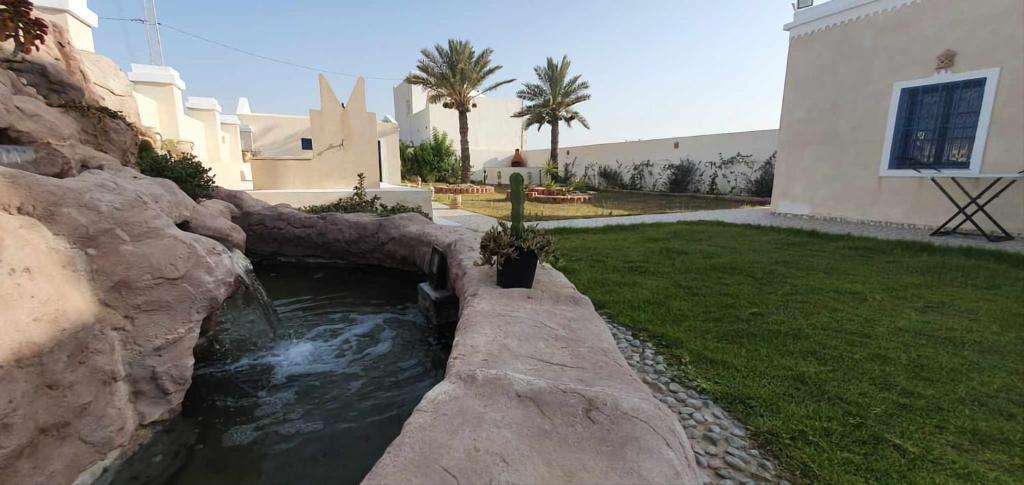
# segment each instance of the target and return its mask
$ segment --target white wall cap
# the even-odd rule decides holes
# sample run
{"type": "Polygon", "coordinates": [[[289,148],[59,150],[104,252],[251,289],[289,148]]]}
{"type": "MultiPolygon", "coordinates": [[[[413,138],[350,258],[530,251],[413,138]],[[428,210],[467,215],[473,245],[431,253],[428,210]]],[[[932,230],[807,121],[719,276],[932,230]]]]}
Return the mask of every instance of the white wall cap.
{"type": "Polygon", "coordinates": [[[221,115],[220,120],[221,118],[221,124],[237,125],[241,125],[240,119],[235,115],[221,115]]]}
{"type": "Polygon", "coordinates": [[[87,0],[35,0],[34,6],[45,13],[48,11],[57,11],[66,12],[91,28],[96,28],[99,24],[99,19],[97,14],[87,7],[87,0]]]}
{"type": "Polygon", "coordinates": [[[795,11],[793,21],[784,25],[783,29],[790,32],[791,37],[797,37],[825,29],[861,18],[901,7],[922,0],[832,0],[795,11]]]}
{"type": "Polygon", "coordinates": [[[215,98],[205,97],[194,97],[188,96],[186,103],[186,108],[193,110],[211,110],[221,112],[221,107],[215,98]]]}
{"type": "Polygon", "coordinates": [[[381,122],[384,123],[390,123],[397,124],[397,121],[390,115],[386,115],[382,118],[381,122]]]}
{"type": "Polygon", "coordinates": [[[237,106],[235,112],[237,114],[251,114],[252,112],[250,106],[249,101],[247,97],[240,97],[238,101],[237,106]]]}
{"type": "Polygon", "coordinates": [[[174,69],[168,66],[161,66],[134,63],[130,65],[131,71],[127,73],[128,79],[134,83],[169,84],[177,87],[182,90],[186,90],[186,86],[179,73],[174,69]]]}

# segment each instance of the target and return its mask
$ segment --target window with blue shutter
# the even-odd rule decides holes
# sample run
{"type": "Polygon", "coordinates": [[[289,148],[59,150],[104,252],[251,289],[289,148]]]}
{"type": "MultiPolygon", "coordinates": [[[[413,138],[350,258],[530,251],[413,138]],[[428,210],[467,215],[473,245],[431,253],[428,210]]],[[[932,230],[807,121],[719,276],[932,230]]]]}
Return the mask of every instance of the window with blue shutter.
{"type": "Polygon", "coordinates": [[[900,93],[889,161],[888,169],[968,169],[976,137],[987,78],[964,80],[903,88],[900,93]]]}
{"type": "Polygon", "coordinates": [[[311,138],[301,138],[300,141],[302,150],[313,150],[313,142],[311,138]]]}

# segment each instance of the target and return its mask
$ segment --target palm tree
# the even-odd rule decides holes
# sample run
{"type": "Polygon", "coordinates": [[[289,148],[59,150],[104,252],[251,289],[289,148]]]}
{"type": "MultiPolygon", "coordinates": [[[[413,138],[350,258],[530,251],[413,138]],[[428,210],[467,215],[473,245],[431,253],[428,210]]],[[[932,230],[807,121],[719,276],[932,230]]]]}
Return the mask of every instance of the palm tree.
{"type": "Polygon", "coordinates": [[[569,77],[570,59],[564,55],[560,62],[556,62],[554,58],[548,57],[546,65],[534,67],[539,83],[524,83],[522,88],[517,93],[517,97],[528,103],[524,108],[513,115],[513,117],[525,117],[524,129],[536,125],[539,131],[545,124],[551,127],[551,142],[550,161],[558,165],[559,125],[562,120],[570,127],[574,121],[589,129],[589,123],[573,106],[590,99],[591,95],[586,92],[590,87],[588,82],[581,79],[581,74],[569,77]]]}
{"type": "Polygon", "coordinates": [[[470,180],[471,166],[468,133],[468,114],[476,105],[474,99],[478,96],[514,81],[514,79],[499,81],[482,88],[487,79],[501,69],[501,65],[491,65],[492,49],[487,48],[477,53],[471,43],[465,40],[449,39],[446,47],[441,44],[435,45],[433,49],[421,49],[422,58],[417,62],[416,72],[409,74],[405,80],[408,84],[425,88],[429,103],[441,103],[446,109],[454,109],[458,112],[461,152],[461,182],[467,184],[470,180]]]}

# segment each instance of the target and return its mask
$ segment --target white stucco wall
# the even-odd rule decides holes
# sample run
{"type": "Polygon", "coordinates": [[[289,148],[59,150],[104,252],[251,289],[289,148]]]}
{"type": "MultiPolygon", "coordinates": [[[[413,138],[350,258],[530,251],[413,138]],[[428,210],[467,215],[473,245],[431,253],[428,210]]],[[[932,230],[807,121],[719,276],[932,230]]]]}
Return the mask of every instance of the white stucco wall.
{"type": "Polygon", "coordinates": [[[255,113],[245,114],[236,114],[241,122],[250,127],[253,133],[254,149],[253,159],[273,159],[277,158],[298,159],[313,159],[313,150],[301,150],[301,138],[312,138],[310,121],[308,116],[268,114],[259,114],[255,113]]]}
{"type": "MultiPolygon", "coordinates": [[[[606,166],[617,167],[621,161],[623,171],[627,173],[630,167],[639,162],[651,161],[654,165],[655,179],[664,166],[688,158],[696,162],[718,161],[720,154],[727,158],[738,153],[752,156],[755,161],[760,162],[768,158],[776,151],[778,130],[761,130],[754,131],[681,137],[564,147],[559,148],[560,165],[575,162],[575,173],[581,177],[586,166],[606,166]]],[[[498,170],[502,172],[502,182],[507,183],[507,176],[515,171],[510,166],[512,153],[491,159],[483,168],[474,173],[474,180],[482,180],[485,171],[488,183],[496,183],[498,170]]],[[[522,154],[530,169],[543,167],[549,158],[550,148],[525,150],[522,154]]],[[[537,170],[528,170],[523,173],[533,173],[536,179],[537,170]]],[[[728,190],[728,186],[723,186],[722,191],[728,190]]],[[[737,174],[740,179],[745,174],[737,174]]]]}
{"type": "MultiPolygon", "coordinates": [[[[468,113],[470,155],[474,171],[498,163],[502,157],[509,156],[525,142],[525,134],[522,128],[522,119],[510,117],[524,105],[520,99],[508,99],[480,96],[476,98],[477,107],[468,113]]],[[[444,108],[440,105],[427,103],[425,93],[421,88],[402,83],[394,88],[394,100],[396,116],[400,127],[400,137],[404,142],[417,144],[430,138],[434,128],[446,133],[453,146],[458,152],[460,141],[458,114],[455,110],[444,108]]]]}

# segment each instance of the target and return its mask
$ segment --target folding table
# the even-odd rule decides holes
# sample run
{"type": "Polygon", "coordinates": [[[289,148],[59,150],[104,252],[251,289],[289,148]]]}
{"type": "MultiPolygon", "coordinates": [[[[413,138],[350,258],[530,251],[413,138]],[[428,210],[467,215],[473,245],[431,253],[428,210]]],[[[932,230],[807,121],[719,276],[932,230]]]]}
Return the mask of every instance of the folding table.
{"type": "MultiPolygon", "coordinates": [[[[983,173],[975,174],[947,173],[937,169],[930,169],[927,173],[931,175],[930,180],[956,208],[956,212],[931,233],[931,236],[943,236],[953,234],[970,234],[957,231],[966,223],[969,223],[983,236],[990,242],[1001,242],[1015,239],[985,208],[1019,180],[1024,180],[1024,171],[1013,173],[983,173]],[[982,179],[991,180],[984,188],[976,194],[971,194],[960,181],[962,179],[982,179]],[[948,179],[968,198],[967,202],[961,205],[938,180],[942,178],[948,179]],[[984,230],[974,218],[980,213],[997,229],[998,234],[984,230]],[[994,189],[997,189],[985,199],[982,199],[994,189]],[[955,225],[951,225],[958,220],[955,225]]],[[[926,173],[917,168],[918,173],[926,173]]]]}

